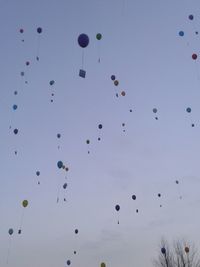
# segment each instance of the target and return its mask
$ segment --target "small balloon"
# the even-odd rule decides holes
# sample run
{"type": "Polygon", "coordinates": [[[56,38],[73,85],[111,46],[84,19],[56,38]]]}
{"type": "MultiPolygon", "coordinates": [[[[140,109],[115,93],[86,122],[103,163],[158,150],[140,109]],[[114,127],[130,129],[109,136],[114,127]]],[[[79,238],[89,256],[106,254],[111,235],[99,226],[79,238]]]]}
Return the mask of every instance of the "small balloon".
{"type": "Polygon", "coordinates": [[[14,134],[18,134],[18,129],[14,129],[13,133],[14,131],[14,134]]]}
{"type": "Polygon", "coordinates": [[[55,83],[54,79],[53,81],[52,79],[49,83],[51,86],[55,83]]]}
{"type": "Polygon", "coordinates": [[[192,14],[188,16],[189,20],[193,20],[194,18],[194,16],[192,14]]]}
{"type": "Polygon", "coordinates": [[[193,53],[195,54],[192,54],[192,59],[195,60],[197,59],[197,54],[193,53]]]}
{"type": "Polygon", "coordinates": [[[28,200],[23,200],[22,205],[25,209],[28,205],[28,200]]]}
{"type": "Polygon", "coordinates": [[[72,264],[71,263],[70,259],[69,261],[68,259],[66,263],[68,264],[66,265],[68,265],[72,264]]]}
{"type": "Polygon", "coordinates": [[[189,247],[185,247],[185,252],[188,253],[189,253],[189,247]]]}
{"type": "Polygon", "coordinates": [[[157,113],[157,108],[153,108],[153,113],[157,113]]]}
{"type": "Polygon", "coordinates": [[[118,205],[115,206],[116,211],[119,211],[120,210],[120,206],[118,205]]]}
{"type": "Polygon", "coordinates": [[[183,37],[184,36],[184,32],[183,31],[179,31],[179,36],[183,37]]]}
{"type": "Polygon", "coordinates": [[[191,113],[191,108],[189,107],[185,110],[189,113],[191,113]]]}
{"type": "Polygon", "coordinates": [[[57,164],[57,166],[60,170],[63,166],[63,162],[62,161],[58,161],[57,164]]]}
{"type": "Polygon", "coordinates": [[[101,40],[102,38],[102,34],[101,33],[97,33],[96,36],[96,37],[97,40],[101,40]]]}
{"type": "Polygon", "coordinates": [[[125,96],[126,94],[125,90],[124,92],[123,90],[121,93],[122,96],[125,96]]]}
{"type": "Polygon", "coordinates": [[[102,124],[99,124],[98,127],[100,129],[104,128],[103,127],[102,124]]]}
{"type": "Polygon", "coordinates": [[[16,110],[18,107],[15,103],[13,106],[13,110],[16,110]]]}
{"type": "Polygon", "coordinates": [[[163,248],[161,248],[161,252],[162,254],[166,254],[166,250],[163,246],[163,248]]]}
{"type": "Polygon", "coordinates": [[[119,85],[119,81],[117,80],[115,80],[114,83],[115,86],[118,86],[119,85]]]}
{"type": "Polygon", "coordinates": [[[61,138],[61,134],[57,134],[57,138],[61,138]]]}
{"type": "Polygon", "coordinates": [[[78,234],[78,229],[75,229],[75,234],[78,234]]]}
{"type": "Polygon", "coordinates": [[[111,75],[111,80],[115,81],[114,80],[116,79],[115,75],[111,75]]]}
{"type": "Polygon", "coordinates": [[[36,175],[39,176],[40,175],[40,171],[36,171],[36,175]]]}
{"type": "Polygon", "coordinates": [[[22,28],[19,30],[21,34],[22,32],[23,34],[24,30],[22,28]]]}
{"type": "Polygon", "coordinates": [[[132,199],[135,200],[136,200],[136,195],[132,195],[132,199]]]}
{"type": "Polygon", "coordinates": [[[37,28],[37,33],[41,34],[42,32],[42,28],[40,27],[37,28]]]}
{"type": "Polygon", "coordinates": [[[64,183],[63,185],[63,189],[66,189],[67,187],[67,183],[64,183]]]}
{"type": "Polygon", "coordinates": [[[9,235],[11,235],[15,232],[14,231],[11,227],[8,231],[9,235]]]}
{"type": "Polygon", "coordinates": [[[89,144],[90,144],[90,140],[86,140],[86,143],[89,144]]]}

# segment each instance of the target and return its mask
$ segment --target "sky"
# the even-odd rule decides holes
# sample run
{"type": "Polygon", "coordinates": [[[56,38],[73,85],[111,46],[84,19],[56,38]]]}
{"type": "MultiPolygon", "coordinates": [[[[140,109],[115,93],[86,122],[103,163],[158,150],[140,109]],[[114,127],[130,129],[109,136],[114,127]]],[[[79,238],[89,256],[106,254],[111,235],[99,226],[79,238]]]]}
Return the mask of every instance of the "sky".
{"type": "Polygon", "coordinates": [[[0,267],[56,267],[66,267],[69,259],[72,267],[99,266],[104,261],[107,267],[151,267],[158,252],[160,239],[164,236],[170,241],[176,238],[183,238],[193,241],[199,248],[200,242],[197,234],[200,222],[199,209],[200,197],[199,193],[200,179],[199,167],[200,147],[200,104],[200,73],[199,58],[192,60],[192,54],[199,54],[199,35],[194,32],[200,29],[199,1],[177,0],[108,0],[33,0],[0,0],[1,46],[0,51],[1,86],[0,93],[0,267]],[[77,42],[78,36],[84,32],[89,38],[89,45],[82,49],[77,42]],[[56,164],[60,160],[69,170],[59,169],[56,164]],[[82,67],[86,72],[86,78],[79,77],[79,71],[82,67]],[[120,85],[115,86],[110,76],[114,74],[120,85]],[[97,32],[102,34],[102,40],[95,39],[97,32]],[[22,200],[28,200],[28,206],[23,208],[22,200]],[[7,234],[10,227],[15,232],[11,235],[7,234]],[[37,27],[42,27],[42,34],[37,33],[37,27]],[[195,15],[193,21],[188,18],[189,14],[195,15]],[[121,206],[119,211],[114,210],[117,204],[121,206]],[[179,36],[179,31],[184,31],[184,37],[179,36]],[[191,107],[191,113],[186,112],[187,107],[191,107]],[[18,134],[14,134],[13,129],[18,129],[18,134]],[[67,189],[63,188],[63,183],[67,183],[67,189]],[[157,108],[157,113],[153,113],[153,108],[157,108]],[[132,200],[132,195],[136,195],[136,200],[132,200]],[[13,110],[13,105],[17,105],[17,109],[13,110]],[[103,129],[97,128],[100,123],[103,129]],[[121,91],[127,93],[123,97],[121,91]],[[90,140],[89,146],[85,140],[90,140]],[[27,60],[31,65],[26,66],[27,60]],[[54,85],[48,84],[53,80],[54,85]]]}

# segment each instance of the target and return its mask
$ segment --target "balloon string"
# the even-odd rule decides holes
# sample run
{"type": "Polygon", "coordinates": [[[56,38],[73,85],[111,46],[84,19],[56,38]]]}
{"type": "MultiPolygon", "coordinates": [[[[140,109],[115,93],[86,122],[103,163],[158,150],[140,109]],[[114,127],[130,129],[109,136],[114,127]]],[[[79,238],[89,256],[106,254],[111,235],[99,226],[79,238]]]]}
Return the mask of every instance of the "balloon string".
{"type": "Polygon", "coordinates": [[[82,50],[82,64],[81,68],[83,69],[84,65],[84,50],[82,50]]]}
{"type": "Polygon", "coordinates": [[[60,190],[59,177],[58,180],[58,187],[57,194],[57,198],[56,202],[58,203],[59,202],[60,190]]]}
{"type": "Polygon", "coordinates": [[[20,226],[19,230],[21,230],[24,218],[24,211],[25,213],[24,207],[23,209],[20,221],[20,226]]]}
{"type": "Polygon", "coordinates": [[[11,235],[9,238],[9,243],[7,255],[7,261],[6,259],[7,266],[9,262],[9,258],[11,253],[11,235]]]}
{"type": "Polygon", "coordinates": [[[37,46],[36,59],[39,60],[39,56],[40,46],[40,38],[41,40],[40,36],[40,34],[38,37],[37,46]]]}

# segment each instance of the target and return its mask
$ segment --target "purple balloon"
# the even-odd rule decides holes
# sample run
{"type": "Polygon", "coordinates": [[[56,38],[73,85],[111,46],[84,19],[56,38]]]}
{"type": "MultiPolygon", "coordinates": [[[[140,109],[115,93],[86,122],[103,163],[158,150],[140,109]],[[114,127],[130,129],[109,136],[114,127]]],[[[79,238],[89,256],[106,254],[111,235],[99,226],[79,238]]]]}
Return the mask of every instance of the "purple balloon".
{"type": "Polygon", "coordinates": [[[84,48],[88,46],[89,42],[89,38],[88,35],[87,35],[83,33],[79,35],[78,39],[78,43],[80,46],[80,47],[84,48]]]}

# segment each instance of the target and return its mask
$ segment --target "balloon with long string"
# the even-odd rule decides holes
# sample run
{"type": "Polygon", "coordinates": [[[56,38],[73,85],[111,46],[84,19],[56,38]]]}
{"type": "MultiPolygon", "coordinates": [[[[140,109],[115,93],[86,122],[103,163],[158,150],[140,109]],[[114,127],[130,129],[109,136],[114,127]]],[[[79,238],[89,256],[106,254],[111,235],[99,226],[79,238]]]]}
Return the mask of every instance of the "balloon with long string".
{"type": "Polygon", "coordinates": [[[39,177],[40,175],[40,171],[36,171],[36,175],[38,178],[38,182],[37,180],[38,185],[40,185],[40,181],[39,177]]]}
{"type": "Polygon", "coordinates": [[[86,141],[87,149],[87,153],[90,154],[90,140],[88,138],[86,141]]]}
{"type": "MultiPolygon", "coordinates": [[[[158,198],[161,198],[161,193],[159,193],[157,194],[158,198]]],[[[162,207],[162,204],[160,204],[160,207],[162,207]]]]}
{"type": "MultiPolygon", "coordinates": [[[[21,35],[24,33],[24,29],[22,28],[21,27],[19,31],[21,35]]],[[[24,39],[21,39],[22,42],[24,42],[24,39]]]]}
{"type": "MultiPolygon", "coordinates": [[[[61,134],[59,132],[57,135],[57,139],[60,140],[61,138],[61,134]]],[[[60,149],[60,145],[58,144],[57,148],[60,149]]]]}
{"type": "Polygon", "coordinates": [[[122,123],[123,132],[126,132],[125,126],[127,125],[124,123],[122,123]]]}
{"type": "Polygon", "coordinates": [[[79,76],[83,78],[87,77],[86,76],[86,71],[84,69],[84,49],[88,46],[89,42],[89,38],[87,34],[83,33],[79,35],[78,38],[78,43],[79,45],[82,49],[82,62],[81,67],[79,71],[79,76]]]}
{"type": "MultiPolygon", "coordinates": [[[[57,203],[59,202],[60,190],[61,185],[59,177],[58,178],[57,193],[57,201],[56,199],[57,203]]],[[[57,165],[58,169],[63,169],[65,167],[62,161],[61,160],[57,162],[57,165]]]]}
{"type": "Polygon", "coordinates": [[[6,264],[8,265],[11,252],[12,237],[12,236],[14,232],[13,228],[11,228],[8,230],[9,238],[9,242],[8,246],[7,255],[6,264]]]}
{"type": "Polygon", "coordinates": [[[186,111],[189,115],[190,114],[189,116],[191,124],[191,127],[194,127],[195,125],[193,121],[192,120],[191,114],[192,110],[189,106],[188,108],[187,106],[186,111]]]}
{"type": "Polygon", "coordinates": [[[20,222],[20,226],[18,232],[18,234],[21,234],[22,230],[23,223],[24,219],[25,208],[27,208],[29,204],[28,200],[23,200],[22,202],[22,206],[23,208],[21,217],[20,222]]]}
{"type": "Polygon", "coordinates": [[[52,79],[49,83],[51,91],[51,98],[50,102],[53,103],[54,93],[54,89],[55,81],[53,80],[52,79]]]}
{"type": "Polygon", "coordinates": [[[177,187],[177,191],[179,196],[180,201],[182,199],[182,195],[180,191],[180,181],[179,180],[175,180],[175,183],[177,187]]]}
{"type": "Polygon", "coordinates": [[[155,119],[158,120],[158,116],[156,115],[158,111],[157,108],[153,108],[153,110],[152,110],[155,115],[155,119]]]}
{"type": "Polygon", "coordinates": [[[99,132],[98,137],[98,141],[100,141],[102,137],[101,138],[101,133],[103,126],[104,125],[100,124],[98,126],[99,132]]]}
{"type": "MultiPolygon", "coordinates": [[[[13,134],[17,136],[19,132],[18,128],[16,128],[13,130],[13,134]]],[[[16,156],[18,152],[18,150],[16,148],[16,144],[15,147],[14,152],[16,156]]]]}
{"type": "Polygon", "coordinates": [[[41,35],[43,31],[44,30],[40,27],[38,27],[37,30],[38,35],[37,46],[36,56],[36,60],[39,61],[40,57],[39,55],[40,53],[40,47],[41,39],[41,35]]]}
{"type": "MultiPolygon", "coordinates": [[[[117,212],[118,213],[119,213],[120,209],[120,205],[118,203],[116,206],[115,204],[115,209],[117,212]]],[[[119,214],[118,214],[118,218],[117,222],[119,225],[119,214]]]]}
{"type": "Polygon", "coordinates": [[[102,38],[102,34],[101,33],[97,33],[96,36],[96,38],[98,42],[98,60],[99,64],[101,60],[101,42],[99,42],[102,38]]]}
{"type": "MultiPolygon", "coordinates": [[[[110,77],[113,82],[115,86],[118,86],[119,82],[116,80],[116,76],[115,75],[111,75],[111,77],[110,77]]],[[[117,91],[116,92],[116,87],[115,90],[115,96],[118,97],[119,95],[117,91]]]]}
{"type": "MultiPolygon", "coordinates": [[[[114,83],[115,88],[117,88],[119,84],[119,81],[118,80],[114,80],[113,85],[114,83]]],[[[116,97],[119,97],[119,95],[118,91],[115,93],[116,97]]]]}

